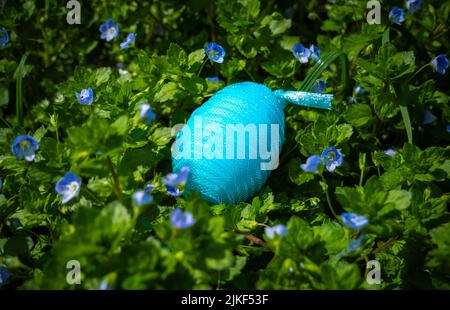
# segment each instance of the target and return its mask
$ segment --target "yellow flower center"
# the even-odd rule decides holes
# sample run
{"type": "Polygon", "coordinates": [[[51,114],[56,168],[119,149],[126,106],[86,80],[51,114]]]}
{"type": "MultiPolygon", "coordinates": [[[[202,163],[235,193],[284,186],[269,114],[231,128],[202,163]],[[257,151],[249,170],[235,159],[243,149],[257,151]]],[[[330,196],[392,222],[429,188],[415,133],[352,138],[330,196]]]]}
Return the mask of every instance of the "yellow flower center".
{"type": "Polygon", "coordinates": [[[78,188],[78,184],[76,182],[72,182],[69,186],[71,191],[76,191],[78,188]]]}
{"type": "Polygon", "coordinates": [[[24,140],[20,142],[20,147],[23,148],[27,147],[30,143],[28,142],[30,141],[24,140]]]}

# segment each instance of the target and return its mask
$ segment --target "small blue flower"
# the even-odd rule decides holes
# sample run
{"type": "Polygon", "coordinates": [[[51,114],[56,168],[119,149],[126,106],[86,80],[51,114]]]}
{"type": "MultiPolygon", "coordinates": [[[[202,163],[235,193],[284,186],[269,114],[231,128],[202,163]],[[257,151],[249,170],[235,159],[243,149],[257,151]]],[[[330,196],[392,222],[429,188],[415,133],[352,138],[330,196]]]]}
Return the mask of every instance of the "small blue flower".
{"type": "Polygon", "coordinates": [[[405,21],[405,14],[404,10],[396,6],[394,6],[390,12],[389,15],[389,20],[393,23],[400,25],[405,21]]]}
{"type": "Polygon", "coordinates": [[[450,133],[450,124],[448,124],[446,128],[447,132],[450,133]]]}
{"type": "Polygon", "coordinates": [[[0,180],[0,190],[2,188],[3,182],[1,177],[0,180]]]}
{"type": "Polygon", "coordinates": [[[446,73],[446,70],[449,66],[449,62],[447,58],[443,55],[441,54],[434,58],[431,63],[434,70],[443,75],[446,73]]]}
{"type": "Polygon", "coordinates": [[[362,241],[364,240],[365,236],[364,234],[361,234],[360,237],[355,240],[351,240],[348,245],[346,251],[348,253],[350,253],[357,250],[361,247],[362,241]]]}
{"type": "Polygon", "coordinates": [[[109,286],[109,282],[108,280],[104,280],[100,283],[99,288],[99,290],[111,290],[111,287],[109,286]]]}
{"type": "Polygon", "coordinates": [[[388,149],[384,151],[385,154],[392,157],[396,155],[397,154],[396,151],[395,151],[392,149],[388,149]]]}
{"type": "Polygon", "coordinates": [[[267,235],[269,239],[274,239],[275,235],[281,237],[287,234],[288,232],[288,231],[285,225],[281,224],[278,224],[272,227],[266,227],[265,230],[265,234],[267,235]]]}
{"type": "Polygon", "coordinates": [[[360,86],[356,86],[354,92],[355,95],[360,95],[365,93],[365,89],[364,88],[360,86]]]}
{"type": "Polygon", "coordinates": [[[145,184],[144,191],[144,192],[149,193],[153,190],[155,186],[152,184],[147,184],[146,186],[145,184]]]}
{"type": "Polygon", "coordinates": [[[66,203],[77,196],[79,194],[81,186],[81,181],[76,174],[73,173],[69,171],[63,177],[58,180],[55,186],[55,190],[62,196],[62,204],[66,203]]]}
{"type": "Polygon", "coordinates": [[[136,191],[133,195],[133,199],[135,203],[137,206],[141,206],[149,204],[153,201],[153,196],[149,194],[145,191],[139,190],[140,191],[136,191]]]}
{"type": "Polygon", "coordinates": [[[315,61],[321,60],[320,59],[320,49],[316,46],[312,44],[310,47],[310,51],[311,53],[310,57],[315,61]]]}
{"type": "Polygon", "coordinates": [[[11,226],[15,229],[16,229],[21,226],[21,224],[20,220],[16,218],[12,218],[11,221],[11,226]]]}
{"type": "Polygon", "coordinates": [[[419,0],[407,0],[406,4],[406,8],[408,9],[411,14],[414,14],[417,10],[421,8],[421,1],[419,0]]]}
{"type": "Polygon", "coordinates": [[[113,19],[108,19],[104,24],[100,25],[99,30],[101,33],[101,39],[105,39],[108,42],[114,39],[119,33],[119,29],[117,25],[114,21],[113,19]]]}
{"type": "Polygon", "coordinates": [[[216,83],[220,82],[220,81],[219,77],[215,76],[213,77],[207,77],[206,79],[212,82],[216,83]]]}
{"type": "Polygon", "coordinates": [[[345,225],[350,228],[355,229],[359,229],[368,224],[368,220],[365,216],[360,216],[354,213],[342,213],[341,216],[344,225],[345,225]]]}
{"type": "Polygon", "coordinates": [[[326,167],[329,172],[333,172],[336,168],[342,165],[343,161],[343,157],[341,153],[334,147],[329,147],[331,148],[326,148],[322,153],[321,155],[324,161],[326,167]]]}
{"type": "Polygon", "coordinates": [[[353,97],[350,97],[348,100],[349,103],[353,104],[357,104],[357,99],[353,97]]]}
{"type": "Polygon", "coordinates": [[[138,109],[139,109],[139,116],[144,119],[147,125],[150,125],[151,121],[155,119],[156,115],[155,114],[152,110],[150,105],[146,103],[144,103],[140,105],[138,109]]]}
{"type": "Polygon", "coordinates": [[[125,42],[120,43],[120,47],[123,49],[130,47],[128,46],[135,43],[135,34],[133,33],[129,33],[127,37],[125,42]]]}
{"type": "Polygon", "coordinates": [[[317,80],[316,80],[315,84],[312,85],[312,91],[315,93],[321,93],[326,90],[327,87],[325,81],[321,79],[317,80]]]}
{"type": "Polygon", "coordinates": [[[6,29],[2,27],[0,27],[0,48],[5,48],[7,43],[10,41],[10,38],[8,33],[6,29]]]}
{"type": "Polygon", "coordinates": [[[307,48],[306,48],[300,43],[298,43],[294,45],[292,49],[292,52],[295,58],[302,63],[307,63],[309,60],[309,56],[311,56],[311,51],[307,48]]]}
{"type": "Polygon", "coordinates": [[[438,118],[427,109],[424,113],[423,125],[427,125],[432,123],[438,118]]]}
{"type": "Polygon", "coordinates": [[[94,99],[94,93],[92,89],[90,88],[86,89],[82,89],[81,92],[75,92],[76,97],[80,104],[84,105],[88,105],[92,103],[94,99]]]}
{"type": "Polygon", "coordinates": [[[2,266],[0,266],[0,285],[6,284],[11,275],[12,275],[10,271],[4,267],[2,266]]]}
{"type": "Polygon", "coordinates": [[[194,225],[195,224],[195,220],[191,212],[184,212],[180,209],[176,207],[170,216],[170,222],[173,227],[177,229],[183,229],[188,228],[194,225]]]}
{"type": "Polygon", "coordinates": [[[223,47],[214,42],[208,44],[206,48],[205,53],[209,59],[213,62],[219,63],[223,63],[226,53],[223,47]]]}
{"type": "Polygon", "coordinates": [[[309,157],[308,156],[306,163],[300,165],[301,169],[302,169],[306,172],[312,172],[316,173],[318,172],[318,168],[321,163],[323,163],[323,161],[321,157],[317,155],[313,155],[309,157]]]}
{"type": "Polygon", "coordinates": [[[17,136],[14,140],[11,149],[12,149],[12,153],[19,159],[24,159],[30,162],[34,160],[35,156],[35,152],[39,149],[39,144],[33,137],[26,135],[22,136],[17,136]]]}
{"type": "Polygon", "coordinates": [[[190,171],[189,167],[185,166],[181,169],[180,173],[170,173],[166,176],[167,177],[162,179],[162,181],[166,186],[167,190],[171,196],[181,196],[183,192],[183,190],[179,188],[181,187],[182,188],[186,183],[188,179],[190,171]]]}

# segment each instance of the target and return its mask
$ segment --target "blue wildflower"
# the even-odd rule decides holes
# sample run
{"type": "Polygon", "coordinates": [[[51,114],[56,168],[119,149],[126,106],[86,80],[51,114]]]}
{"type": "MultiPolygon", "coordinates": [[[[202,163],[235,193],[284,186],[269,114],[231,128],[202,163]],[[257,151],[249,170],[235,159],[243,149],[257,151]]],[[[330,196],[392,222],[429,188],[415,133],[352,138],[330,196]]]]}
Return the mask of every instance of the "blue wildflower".
{"type": "Polygon", "coordinates": [[[135,43],[135,34],[133,33],[129,33],[125,41],[121,43],[120,42],[120,47],[123,49],[130,47],[128,46],[135,43]]]}
{"type": "Polygon", "coordinates": [[[100,25],[99,30],[101,33],[101,39],[105,39],[108,42],[112,40],[116,37],[117,37],[119,33],[119,29],[117,25],[114,21],[113,19],[108,19],[104,24],[100,25]]]}
{"type": "Polygon", "coordinates": [[[302,169],[307,172],[312,172],[317,173],[318,171],[318,167],[323,161],[321,157],[317,155],[313,155],[309,157],[308,158],[305,164],[302,164],[300,165],[301,169],[302,169]]]}
{"type": "Polygon", "coordinates": [[[421,8],[421,1],[419,0],[407,0],[406,4],[406,8],[408,9],[411,14],[414,14],[417,10],[421,8]]]}
{"type": "Polygon", "coordinates": [[[359,229],[368,224],[368,220],[365,216],[360,216],[354,213],[342,213],[341,216],[344,225],[345,225],[350,228],[355,229],[359,229]]]}
{"type": "Polygon", "coordinates": [[[443,75],[446,73],[446,70],[449,66],[449,62],[447,58],[443,55],[439,55],[432,60],[431,64],[434,70],[443,75]]]}
{"type": "Polygon", "coordinates": [[[311,51],[307,48],[306,48],[300,43],[298,43],[294,45],[292,49],[292,52],[295,58],[302,63],[307,63],[308,61],[309,56],[311,55],[311,51]]]}
{"type": "Polygon", "coordinates": [[[6,284],[11,275],[12,275],[10,271],[4,267],[2,266],[0,266],[0,285],[6,284]]]}
{"type": "Polygon", "coordinates": [[[364,88],[360,86],[356,86],[354,92],[355,95],[360,95],[365,93],[365,89],[364,88]]]}
{"type": "Polygon", "coordinates": [[[181,170],[180,173],[170,173],[166,176],[167,177],[162,179],[162,181],[166,186],[167,190],[171,196],[181,196],[183,192],[183,190],[179,188],[181,187],[182,188],[186,183],[188,179],[190,170],[188,166],[184,166],[181,170]]]}
{"type": "Polygon", "coordinates": [[[149,194],[145,191],[139,190],[140,191],[136,191],[133,195],[133,199],[135,203],[137,206],[141,206],[149,204],[153,201],[153,196],[149,194]]]}
{"type": "Polygon", "coordinates": [[[385,154],[392,157],[396,155],[397,154],[396,151],[395,151],[392,149],[388,149],[384,151],[385,154]]]}
{"type": "Polygon", "coordinates": [[[310,47],[310,51],[311,53],[310,57],[315,61],[321,60],[320,59],[320,49],[316,46],[312,44],[310,47]]]}
{"type": "Polygon", "coordinates": [[[19,159],[24,159],[30,162],[34,160],[35,156],[35,152],[39,149],[39,144],[33,137],[26,135],[22,136],[17,136],[14,140],[11,149],[12,149],[12,153],[19,159]]]}
{"type": "Polygon", "coordinates": [[[312,91],[316,93],[321,93],[326,90],[327,87],[325,81],[321,79],[317,80],[316,80],[315,84],[312,85],[312,91]]]}
{"type": "Polygon", "coordinates": [[[357,99],[353,97],[350,97],[348,100],[349,103],[353,104],[357,104],[357,99]]]}
{"type": "Polygon", "coordinates": [[[209,59],[213,62],[219,63],[223,63],[226,53],[223,47],[214,42],[210,43],[209,42],[205,50],[205,53],[209,59]]]}
{"type": "Polygon", "coordinates": [[[220,82],[220,81],[219,77],[215,76],[213,77],[207,77],[206,79],[209,81],[216,83],[220,82]]]}
{"type": "Polygon", "coordinates": [[[80,104],[84,105],[88,105],[92,103],[94,99],[94,93],[92,89],[90,88],[86,89],[82,89],[81,92],[75,92],[76,97],[80,104]]]}
{"type": "Polygon", "coordinates": [[[355,240],[351,240],[348,245],[346,251],[348,253],[358,250],[361,246],[363,239],[364,241],[365,236],[366,235],[362,234],[355,240]]]}
{"type": "Polygon", "coordinates": [[[275,235],[281,237],[287,234],[288,232],[288,231],[285,225],[281,224],[278,224],[272,227],[266,227],[265,230],[265,234],[267,235],[269,239],[274,239],[275,235]]]}
{"type": "Polygon", "coordinates": [[[427,109],[424,113],[423,125],[427,125],[432,123],[438,118],[427,109]]]}
{"type": "Polygon", "coordinates": [[[2,184],[3,184],[2,178],[0,178],[0,190],[2,188],[2,184]]]}
{"type": "Polygon", "coordinates": [[[76,174],[73,173],[69,171],[63,177],[58,180],[55,186],[55,190],[62,196],[62,204],[66,203],[75,197],[79,194],[81,186],[81,181],[76,174]]]}
{"type": "Polygon", "coordinates": [[[389,20],[393,23],[400,25],[405,21],[405,14],[404,10],[396,6],[394,6],[390,12],[389,15],[389,20]]]}
{"type": "Polygon", "coordinates": [[[334,147],[332,147],[324,149],[321,155],[324,161],[326,167],[329,172],[333,172],[336,168],[342,165],[343,161],[343,157],[341,153],[334,147]]]}
{"type": "Polygon", "coordinates": [[[6,29],[2,27],[0,27],[0,48],[4,49],[6,45],[10,40],[10,38],[8,33],[6,29]]]}
{"type": "Polygon", "coordinates": [[[15,229],[16,229],[21,226],[21,224],[20,220],[16,218],[12,218],[10,222],[12,227],[15,229]]]}
{"type": "Polygon", "coordinates": [[[100,283],[99,288],[99,290],[111,290],[111,288],[109,284],[109,281],[108,280],[104,280],[100,283]]]}
{"type": "Polygon", "coordinates": [[[146,103],[144,103],[139,106],[140,114],[139,112],[139,116],[144,119],[145,119],[146,124],[149,125],[150,125],[151,121],[155,119],[156,115],[155,114],[152,110],[150,105],[146,103]]]}
{"type": "Polygon", "coordinates": [[[170,216],[170,222],[173,227],[177,229],[183,229],[188,228],[194,225],[195,224],[195,220],[191,212],[184,212],[180,209],[176,207],[170,216]]]}
{"type": "Polygon", "coordinates": [[[448,124],[446,128],[447,132],[450,133],[450,124],[448,124]]]}
{"type": "Polygon", "coordinates": [[[152,184],[147,184],[146,186],[145,184],[144,191],[144,192],[149,193],[153,190],[155,186],[152,184]]]}

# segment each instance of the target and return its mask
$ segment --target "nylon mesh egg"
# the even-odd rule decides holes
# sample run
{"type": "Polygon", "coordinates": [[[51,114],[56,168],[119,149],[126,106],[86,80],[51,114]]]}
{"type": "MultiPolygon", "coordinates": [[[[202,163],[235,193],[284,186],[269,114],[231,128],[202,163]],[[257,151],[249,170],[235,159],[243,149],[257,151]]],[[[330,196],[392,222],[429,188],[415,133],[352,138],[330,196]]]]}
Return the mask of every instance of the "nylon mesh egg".
{"type": "Polygon", "coordinates": [[[278,157],[284,141],[284,108],[288,102],[304,106],[330,109],[332,96],[312,93],[276,90],[275,92],[263,85],[251,82],[245,82],[230,85],[219,91],[192,113],[186,124],[179,133],[172,148],[173,171],[178,172],[184,166],[189,166],[190,174],[184,193],[195,192],[200,193],[203,199],[213,204],[233,204],[248,200],[259,191],[267,180],[271,172],[278,165],[278,157]]]}

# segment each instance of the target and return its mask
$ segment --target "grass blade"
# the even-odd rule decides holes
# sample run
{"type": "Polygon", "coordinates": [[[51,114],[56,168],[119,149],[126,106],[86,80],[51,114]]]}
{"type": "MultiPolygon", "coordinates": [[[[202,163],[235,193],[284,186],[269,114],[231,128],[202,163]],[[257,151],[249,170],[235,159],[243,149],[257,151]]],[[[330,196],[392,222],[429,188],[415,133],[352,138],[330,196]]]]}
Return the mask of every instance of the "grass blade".
{"type": "Polygon", "coordinates": [[[407,134],[408,142],[412,144],[413,142],[412,128],[410,119],[408,109],[406,106],[400,105],[400,109],[403,120],[406,130],[407,134]]]}
{"type": "Polygon", "coordinates": [[[28,55],[26,52],[22,57],[18,66],[14,74],[14,78],[16,79],[16,114],[18,121],[19,124],[22,128],[24,125],[23,104],[23,96],[22,98],[23,92],[23,77],[25,76],[26,72],[25,67],[25,63],[28,55]]]}

